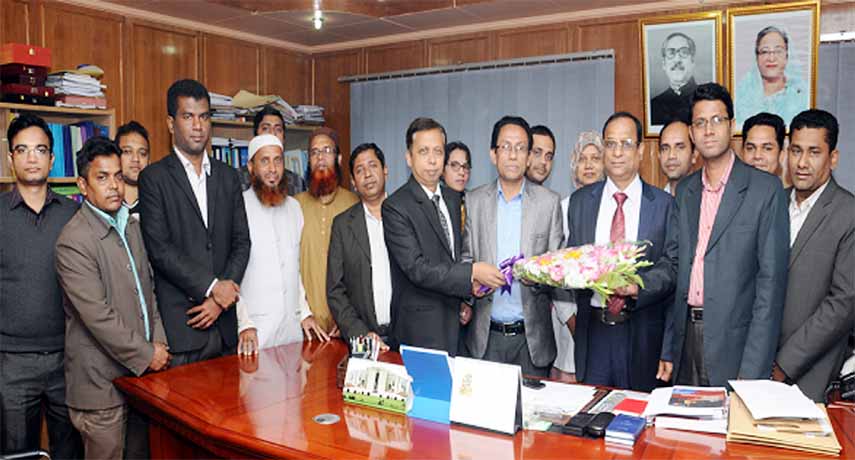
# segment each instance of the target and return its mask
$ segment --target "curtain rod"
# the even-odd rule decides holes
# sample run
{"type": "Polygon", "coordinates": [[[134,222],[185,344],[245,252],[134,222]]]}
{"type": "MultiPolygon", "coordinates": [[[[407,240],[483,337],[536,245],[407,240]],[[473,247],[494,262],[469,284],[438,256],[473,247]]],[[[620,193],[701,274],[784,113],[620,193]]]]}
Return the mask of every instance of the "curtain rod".
{"type": "Polygon", "coordinates": [[[426,75],[461,72],[479,70],[528,66],[557,63],[614,58],[614,49],[601,50],[566,54],[513,59],[507,60],[478,62],[466,64],[424,68],[393,72],[345,76],[338,78],[338,82],[345,83],[413,77],[426,75]]]}

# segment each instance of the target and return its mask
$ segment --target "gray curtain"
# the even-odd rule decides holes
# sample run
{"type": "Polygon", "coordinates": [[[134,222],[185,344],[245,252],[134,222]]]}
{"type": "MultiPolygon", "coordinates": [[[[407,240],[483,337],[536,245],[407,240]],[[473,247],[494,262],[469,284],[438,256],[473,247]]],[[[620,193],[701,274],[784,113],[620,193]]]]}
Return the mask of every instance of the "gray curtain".
{"type": "Polygon", "coordinates": [[[553,173],[545,185],[565,196],[572,191],[569,168],[569,154],[581,130],[600,130],[603,122],[614,109],[614,58],[595,59],[483,70],[475,70],[351,83],[351,143],[353,147],[365,142],[374,142],[385,152],[389,173],[387,191],[391,193],[406,181],[410,174],[404,156],[406,149],[405,133],[410,122],[418,116],[433,117],[447,129],[448,141],[462,141],[471,148],[473,168],[469,184],[470,189],[496,179],[496,171],[489,158],[490,137],[493,124],[505,114],[521,115],[532,125],[545,124],[556,135],[556,154],[553,173]]]}
{"type": "Polygon", "coordinates": [[[817,107],[829,111],[837,117],[841,129],[838,141],[838,148],[840,152],[839,162],[834,175],[839,184],[850,191],[855,192],[855,130],[851,129],[855,126],[855,76],[855,43],[851,42],[821,43],[819,51],[817,94],[817,107]]]}

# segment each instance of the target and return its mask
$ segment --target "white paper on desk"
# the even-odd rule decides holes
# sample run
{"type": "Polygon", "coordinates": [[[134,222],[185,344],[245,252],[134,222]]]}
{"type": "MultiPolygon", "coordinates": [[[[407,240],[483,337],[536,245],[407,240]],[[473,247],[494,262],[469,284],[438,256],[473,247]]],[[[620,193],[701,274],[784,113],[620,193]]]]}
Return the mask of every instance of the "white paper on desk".
{"type": "Polygon", "coordinates": [[[796,386],[770,380],[729,380],[729,384],[742,400],[749,411],[753,419],[758,420],[773,418],[824,419],[826,415],[796,386]]]}
{"type": "Polygon", "coordinates": [[[449,420],[452,422],[459,423],[513,435],[516,430],[516,412],[521,383],[521,370],[519,366],[461,357],[456,357],[454,364],[449,420]]]}
{"type": "Polygon", "coordinates": [[[522,402],[524,419],[536,412],[573,416],[592,399],[596,391],[595,387],[585,385],[558,383],[560,382],[543,381],[544,387],[539,389],[535,389],[524,386],[522,388],[522,402]]]}

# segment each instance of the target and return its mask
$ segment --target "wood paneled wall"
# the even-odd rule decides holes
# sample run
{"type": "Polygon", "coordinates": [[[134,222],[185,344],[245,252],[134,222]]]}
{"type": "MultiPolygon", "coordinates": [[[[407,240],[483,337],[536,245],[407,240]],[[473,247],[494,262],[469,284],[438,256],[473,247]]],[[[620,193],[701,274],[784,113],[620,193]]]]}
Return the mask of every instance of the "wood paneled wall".
{"type": "Polygon", "coordinates": [[[175,80],[183,78],[198,79],[214,92],[232,95],[242,88],[261,94],[278,94],[294,105],[308,103],[312,100],[311,56],[292,51],[145,21],[49,0],[0,0],[0,43],[11,42],[29,43],[52,48],[53,70],[73,68],[80,63],[95,64],[104,69],[108,106],[116,109],[117,125],[134,119],[146,126],[150,133],[154,160],[168,155],[171,142],[166,123],[166,91],[175,80]]]}
{"type": "MultiPolygon", "coordinates": [[[[433,67],[487,61],[607,49],[615,49],[615,110],[630,111],[641,118],[643,109],[638,16],[625,16],[580,22],[572,22],[524,28],[508,29],[413,41],[315,56],[315,100],[331,111],[330,100],[342,105],[334,111],[349,105],[349,85],[336,81],[340,76],[403,70],[428,66],[433,67]],[[365,56],[360,63],[358,56],[365,56]]],[[[850,30],[855,19],[855,7],[850,4],[823,6],[822,14],[823,32],[828,32],[825,23],[850,30]]],[[[641,175],[647,181],[662,186],[667,183],[658,166],[656,140],[646,140],[646,154],[641,166],[641,175]]],[[[341,132],[349,132],[349,109],[328,118],[328,124],[341,132]]],[[[562,139],[558,148],[559,154],[568,154],[575,139],[562,139]]],[[[351,146],[343,140],[342,150],[347,151],[351,146]]],[[[706,8],[685,11],[711,10],[706,8]]],[[[661,14],[674,14],[673,10],[661,14]]]]}

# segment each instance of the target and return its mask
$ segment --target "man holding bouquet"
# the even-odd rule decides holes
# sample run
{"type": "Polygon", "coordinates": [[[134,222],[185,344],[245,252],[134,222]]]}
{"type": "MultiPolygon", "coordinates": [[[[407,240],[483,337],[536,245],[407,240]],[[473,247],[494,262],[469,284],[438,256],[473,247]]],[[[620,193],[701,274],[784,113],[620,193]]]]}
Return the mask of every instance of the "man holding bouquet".
{"type": "MultiPolygon", "coordinates": [[[[645,287],[637,297],[626,297],[615,294],[606,299],[590,290],[576,290],[575,295],[578,308],[575,338],[576,342],[575,357],[577,380],[585,383],[651,392],[658,380],[669,381],[672,365],[670,347],[663,347],[663,343],[669,343],[666,321],[672,300],[673,281],[663,278],[647,281],[644,267],[638,273],[645,282],[645,287]]],[[[604,245],[626,241],[645,241],[650,243],[645,252],[644,259],[655,262],[662,254],[667,237],[672,198],[669,194],[642,181],[637,171],[644,154],[641,123],[635,116],[624,111],[610,116],[603,127],[605,181],[589,185],[574,192],[569,201],[567,247],[591,244],[604,245]]]]}
{"type": "MultiPolygon", "coordinates": [[[[499,180],[481,186],[467,194],[467,209],[462,256],[463,261],[475,261],[498,265],[506,261],[504,271],[510,274],[512,260],[522,255],[531,256],[558,249],[563,239],[561,208],[559,195],[527,179],[525,173],[533,134],[527,122],[519,117],[505,116],[494,125],[492,132],[490,158],[497,170],[499,180]]],[[[522,285],[515,280],[507,285],[477,300],[474,306],[473,319],[465,340],[469,353],[476,358],[521,366],[523,374],[546,377],[556,356],[556,348],[552,329],[550,288],[522,285]]]]}

